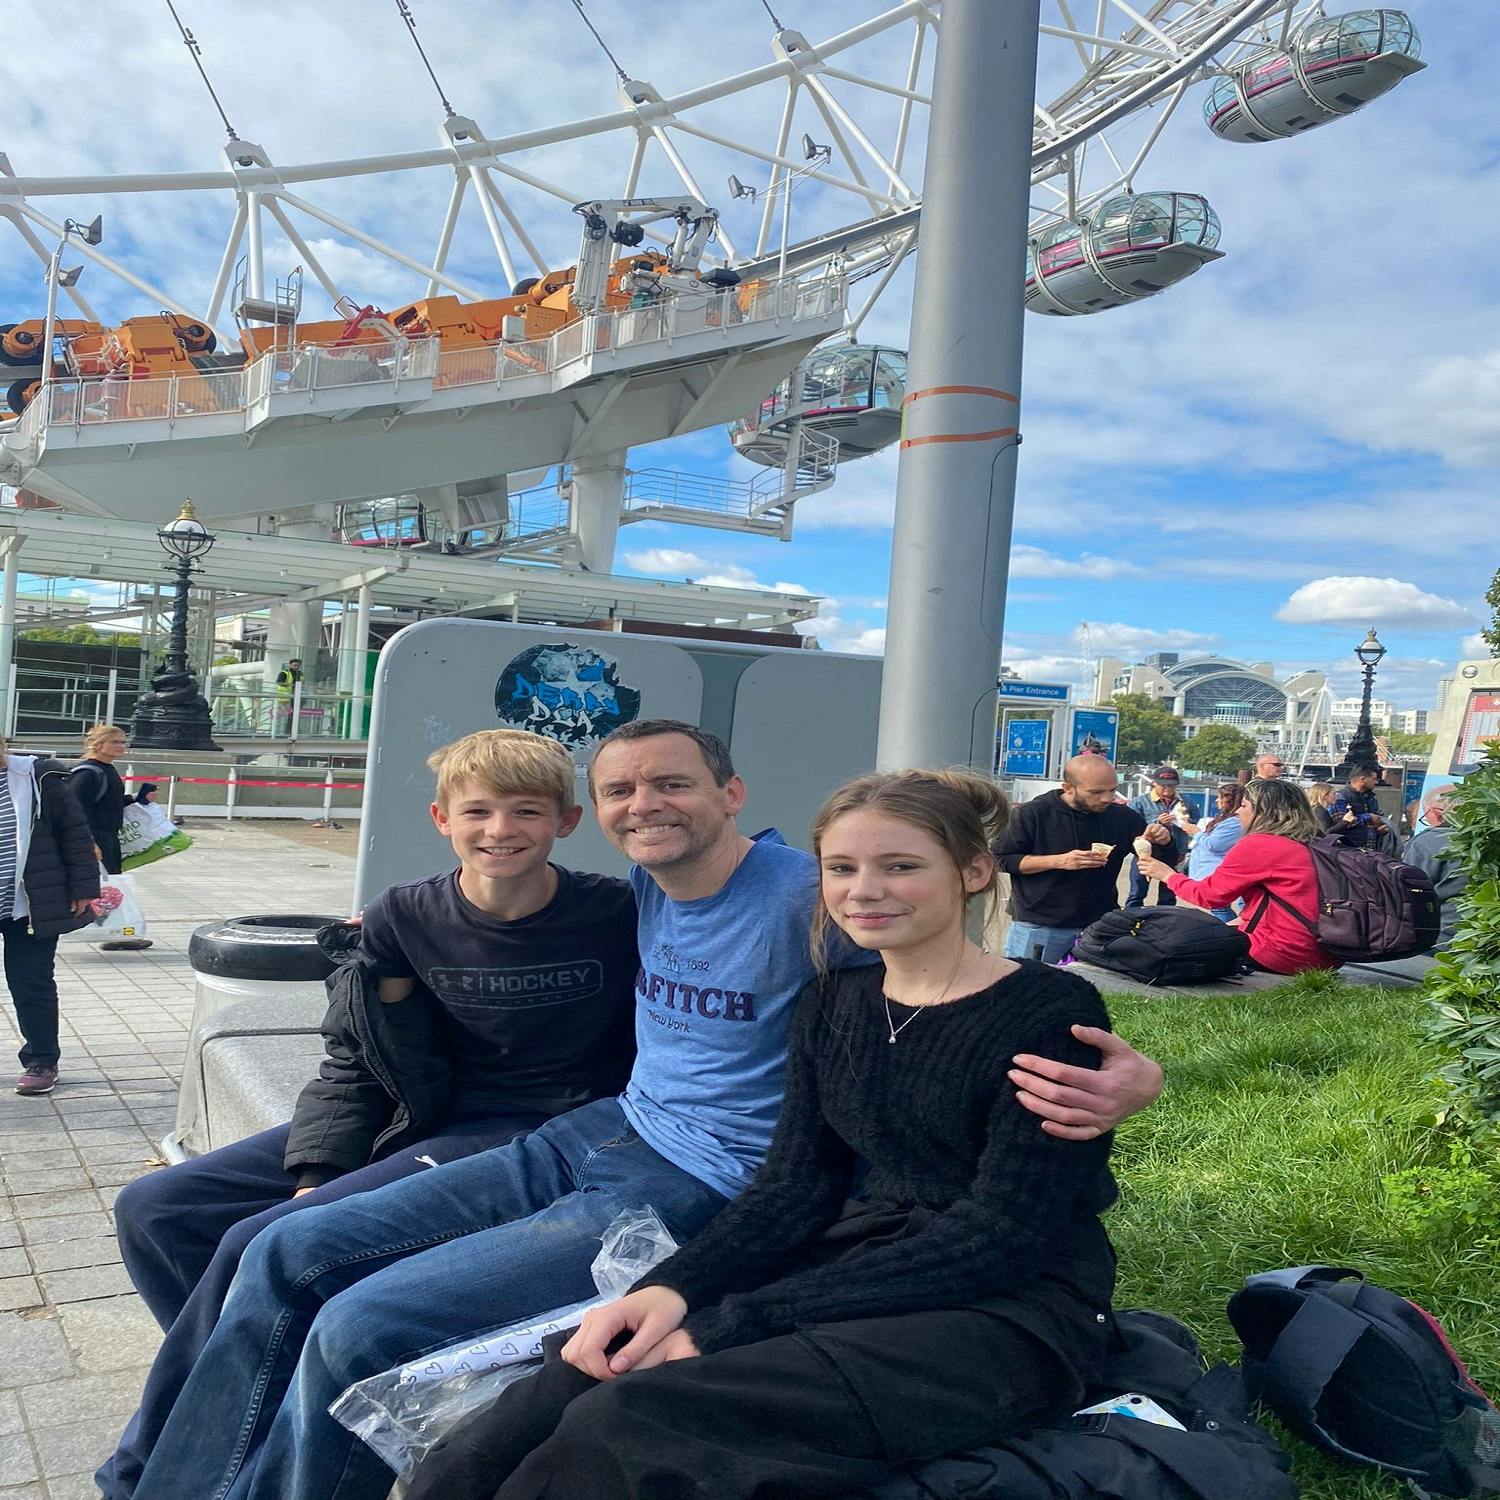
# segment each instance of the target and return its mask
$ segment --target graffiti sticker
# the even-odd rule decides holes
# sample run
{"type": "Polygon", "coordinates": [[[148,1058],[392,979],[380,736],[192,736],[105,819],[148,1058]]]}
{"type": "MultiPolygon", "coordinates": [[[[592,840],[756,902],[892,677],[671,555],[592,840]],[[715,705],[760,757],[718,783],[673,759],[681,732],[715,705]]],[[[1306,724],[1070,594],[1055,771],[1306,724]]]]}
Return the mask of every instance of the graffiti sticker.
{"type": "Polygon", "coordinates": [[[579,648],[566,643],[548,643],[530,647],[508,663],[496,683],[495,704],[498,718],[506,725],[543,734],[571,747],[591,745],[639,715],[641,691],[619,682],[616,662],[591,648],[579,648]]]}

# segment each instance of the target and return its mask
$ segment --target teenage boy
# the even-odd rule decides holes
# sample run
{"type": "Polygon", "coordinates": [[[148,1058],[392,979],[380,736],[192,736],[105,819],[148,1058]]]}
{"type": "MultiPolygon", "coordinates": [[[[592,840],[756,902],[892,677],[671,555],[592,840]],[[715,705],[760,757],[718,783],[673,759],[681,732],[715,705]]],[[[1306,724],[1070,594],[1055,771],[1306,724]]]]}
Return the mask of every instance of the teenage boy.
{"type": "Polygon", "coordinates": [[[498,1145],[584,1103],[618,1094],[633,1059],[632,992],[637,963],[635,901],[626,882],[550,864],[554,842],[574,831],[580,817],[572,756],[555,741],[527,732],[498,729],[472,734],[431,757],[438,784],[430,815],[457,855],[458,867],[428,879],[392,886],[366,908],[359,937],[359,962],[343,965],[330,983],[329,1054],[288,1124],[135,1181],[123,1190],[116,1206],[120,1251],[134,1284],[166,1333],[136,1416],[97,1478],[106,1497],[127,1496],[213,1326],[245,1248],[263,1227],[289,1213],[345,1198],[498,1145]]]}
{"type": "MultiPolygon", "coordinates": [[[[764,1157],[779,1107],[792,1002],[813,973],[807,945],[817,877],[814,860],[771,833],[746,839],[734,825],[746,795],[722,742],[692,724],[639,720],[606,738],[593,761],[590,789],[604,832],[636,864],[630,878],[641,906],[636,1065],[623,1095],[579,1108],[498,1149],[272,1225],[250,1247],[216,1326],[141,1477],[137,1500],[384,1500],[392,1480],[388,1467],[327,1413],[348,1385],[422,1354],[594,1294],[590,1271],[601,1233],[622,1209],[650,1204],[679,1242],[697,1230],[745,1186],[764,1157]]],[[[1095,1093],[1078,1087],[1104,1075],[1070,1068],[1058,1084],[1038,1079],[1033,1091],[1066,1090],[1070,1122],[1054,1128],[1097,1133],[1153,1099],[1161,1083],[1156,1066],[1115,1041],[1109,1076],[1095,1093]]]]}

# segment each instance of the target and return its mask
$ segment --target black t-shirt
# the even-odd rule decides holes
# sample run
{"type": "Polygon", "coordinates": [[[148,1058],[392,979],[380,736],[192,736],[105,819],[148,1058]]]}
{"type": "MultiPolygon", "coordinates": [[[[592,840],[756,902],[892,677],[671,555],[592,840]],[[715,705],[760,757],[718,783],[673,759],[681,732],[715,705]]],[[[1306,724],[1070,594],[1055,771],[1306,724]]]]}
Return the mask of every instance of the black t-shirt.
{"type": "Polygon", "coordinates": [[[419,987],[405,1003],[433,1004],[455,1068],[455,1107],[496,1103],[556,1113],[619,1092],[628,1078],[634,1055],[634,981],[639,964],[634,897],[626,881],[555,867],[559,888],[549,905],[520,920],[504,921],[479,910],[460,893],[457,870],[388,888],[364,910],[361,952],[379,976],[416,979],[419,987]]]}

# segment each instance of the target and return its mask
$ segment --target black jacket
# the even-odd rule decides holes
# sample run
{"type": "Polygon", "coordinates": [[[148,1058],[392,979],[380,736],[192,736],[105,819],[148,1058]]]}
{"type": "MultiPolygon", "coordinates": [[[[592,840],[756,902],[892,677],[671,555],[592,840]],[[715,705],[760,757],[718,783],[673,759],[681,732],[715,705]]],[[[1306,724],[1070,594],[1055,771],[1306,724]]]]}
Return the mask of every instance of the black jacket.
{"type": "Polygon", "coordinates": [[[109,839],[118,839],[122,826],[127,798],[122,777],[112,764],[86,758],[75,765],[70,773],[70,785],[82,809],[96,843],[103,848],[109,839]]]}
{"type": "Polygon", "coordinates": [[[1117,802],[1098,814],[1075,811],[1057,789],[1016,807],[994,850],[999,868],[1010,876],[1010,914],[1016,921],[1060,928],[1083,928],[1118,906],[1117,886],[1121,865],[1131,853],[1132,840],[1145,831],[1145,819],[1125,805],[1117,802]],[[1020,860],[1029,855],[1047,855],[1087,849],[1095,842],[1112,844],[1113,851],[1102,868],[1091,870],[1060,870],[1021,875],[1020,860]]]}
{"type": "Polygon", "coordinates": [[[93,915],[74,916],[69,905],[73,900],[97,898],[100,890],[99,869],[93,853],[94,839],[69,783],[68,773],[60,761],[48,758],[32,758],[31,773],[33,780],[32,817],[29,847],[22,879],[29,907],[29,929],[39,937],[55,936],[89,925],[93,915]]]}
{"type": "Polygon", "coordinates": [[[321,1027],[328,1050],[317,1077],[303,1089],[295,1109],[283,1163],[288,1172],[298,1174],[299,1186],[319,1185],[431,1134],[449,1110],[452,1086],[452,1065],[437,1033],[432,1006],[421,986],[399,1004],[379,1001],[377,974],[357,956],[358,929],[338,924],[319,933],[320,947],[342,961],[326,983],[330,1003],[321,1027]]]}

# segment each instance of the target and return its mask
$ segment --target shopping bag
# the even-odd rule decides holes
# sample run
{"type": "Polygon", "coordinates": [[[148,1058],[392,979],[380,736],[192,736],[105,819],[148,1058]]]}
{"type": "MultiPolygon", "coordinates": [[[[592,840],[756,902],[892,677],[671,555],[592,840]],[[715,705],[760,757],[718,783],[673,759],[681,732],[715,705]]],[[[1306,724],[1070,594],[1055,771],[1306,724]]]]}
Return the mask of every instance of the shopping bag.
{"type": "Polygon", "coordinates": [[[133,876],[126,874],[110,874],[100,866],[100,894],[91,904],[94,914],[94,922],[62,935],[61,942],[99,943],[143,938],[146,934],[146,923],[137,898],[133,876]]]}
{"type": "Polygon", "coordinates": [[[190,847],[193,840],[170,820],[163,809],[152,803],[131,803],[126,806],[120,836],[123,870],[130,871],[190,847]]]}

